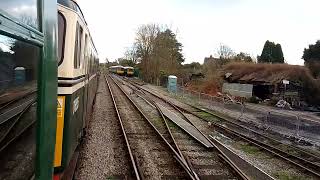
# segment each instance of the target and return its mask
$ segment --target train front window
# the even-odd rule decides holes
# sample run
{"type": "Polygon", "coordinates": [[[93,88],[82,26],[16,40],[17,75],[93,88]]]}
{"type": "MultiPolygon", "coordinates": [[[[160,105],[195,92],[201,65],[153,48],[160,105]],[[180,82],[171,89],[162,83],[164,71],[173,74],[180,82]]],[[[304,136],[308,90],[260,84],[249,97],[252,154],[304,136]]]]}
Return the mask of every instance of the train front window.
{"type": "Polygon", "coordinates": [[[64,16],[60,13],[58,13],[58,64],[60,65],[62,63],[64,56],[64,46],[65,40],[66,24],[66,20],[64,16]]]}
{"type": "Polygon", "coordinates": [[[14,17],[21,22],[30,26],[37,29],[39,28],[39,23],[37,5],[37,0],[0,0],[0,10],[1,10],[9,14],[9,15],[14,17]]]}

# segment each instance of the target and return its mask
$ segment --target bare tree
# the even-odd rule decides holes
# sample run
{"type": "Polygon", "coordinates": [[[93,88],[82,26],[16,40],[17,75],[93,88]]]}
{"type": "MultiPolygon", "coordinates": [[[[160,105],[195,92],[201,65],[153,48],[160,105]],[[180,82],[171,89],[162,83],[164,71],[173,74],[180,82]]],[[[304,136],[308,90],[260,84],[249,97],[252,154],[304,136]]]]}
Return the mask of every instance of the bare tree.
{"type": "Polygon", "coordinates": [[[217,56],[219,56],[219,57],[221,60],[230,59],[235,55],[234,51],[228,46],[223,44],[220,44],[220,45],[216,52],[217,56]]]}
{"type": "Polygon", "coordinates": [[[137,50],[137,56],[141,58],[142,73],[144,74],[143,78],[147,81],[152,82],[154,78],[153,76],[153,72],[156,69],[152,69],[157,67],[152,67],[151,57],[153,52],[155,39],[160,31],[160,29],[158,25],[154,24],[146,24],[148,25],[144,25],[140,26],[137,32],[135,43],[137,50]]]}
{"type": "Polygon", "coordinates": [[[125,54],[125,59],[129,60],[133,62],[135,64],[137,63],[139,58],[138,55],[138,51],[137,51],[138,49],[136,44],[135,44],[131,47],[126,49],[125,54]]]}

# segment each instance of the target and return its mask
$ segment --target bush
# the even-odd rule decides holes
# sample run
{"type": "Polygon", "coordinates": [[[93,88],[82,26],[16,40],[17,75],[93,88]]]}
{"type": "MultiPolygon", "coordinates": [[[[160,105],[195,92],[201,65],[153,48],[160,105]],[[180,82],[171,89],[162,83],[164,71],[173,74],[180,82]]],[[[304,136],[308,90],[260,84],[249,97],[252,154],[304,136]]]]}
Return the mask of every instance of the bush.
{"type": "Polygon", "coordinates": [[[260,101],[260,99],[258,97],[254,96],[253,96],[249,98],[248,101],[250,103],[258,104],[260,101]]]}

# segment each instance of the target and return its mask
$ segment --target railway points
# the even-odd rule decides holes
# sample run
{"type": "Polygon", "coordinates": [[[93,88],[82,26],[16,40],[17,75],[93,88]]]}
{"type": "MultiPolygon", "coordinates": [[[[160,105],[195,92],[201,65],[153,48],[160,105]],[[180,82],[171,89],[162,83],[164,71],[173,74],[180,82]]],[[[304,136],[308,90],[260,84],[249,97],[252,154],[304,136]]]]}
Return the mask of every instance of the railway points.
{"type": "MultiPolygon", "coordinates": [[[[318,176],[317,172],[313,169],[317,168],[317,163],[312,163],[314,162],[318,162],[318,158],[316,158],[316,156],[309,153],[305,151],[290,145],[287,145],[282,143],[281,146],[286,146],[287,152],[281,152],[286,154],[286,157],[280,156],[279,157],[284,159],[289,162],[297,166],[302,169],[307,171],[312,174],[316,176],[318,176]],[[294,159],[298,157],[292,157],[293,155],[291,154],[295,151],[295,156],[299,156],[301,157],[297,159],[304,159],[299,163],[291,162],[292,159],[287,159],[285,158],[289,156],[294,159]],[[310,164],[311,162],[311,168],[307,168],[309,167],[305,163],[310,164]],[[298,151],[299,152],[301,153],[299,155],[298,151]]],[[[146,92],[144,93],[151,94],[159,99],[162,99],[162,101],[167,101],[163,99],[165,97],[161,97],[153,92],[150,92],[150,90],[147,90],[137,84],[133,84],[131,81],[131,85],[132,84],[141,90],[145,91],[146,92]]],[[[187,104],[184,104],[184,108],[179,107],[180,110],[181,108],[181,111],[188,112],[188,114],[191,114],[196,116],[200,119],[205,120],[204,117],[201,117],[189,111],[191,106],[187,104]],[[188,109],[189,107],[189,110],[185,110],[188,109]]],[[[270,145],[269,149],[276,149],[277,145],[273,145],[275,146],[270,145]]],[[[267,139],[275,140],[267,136],[263,136],[267,139]]],[[[260,139],[256,141],[261,141],[260,143],[264,141],[265,140],[260,139]]],[[[276,152],[272,152],[273,154],[277,154],[276,152]]],[[[196,109],[200,112],[199,108],[196,109]]],[[[281,142],[277,141],[275,142],[280,143],[281,142]]],[[[214,122],[210,122],[210,124],[215,122],[213,121],[214,122]]],[[[259,133],[255,131],[254,131],[252,132],[259,133]]],[[[169,102],[171,103],[169,104],[175,104],[173,103],[169,102]]],[[[212,116],[214,115],[212,112],[212,116]]],[[[241,132],[241,128],[240,127],[240,130],[241,132]]],[[[218,119],[214,120],[217,121],[217,120],[218,119]]],[[[241,127],[244,128],[246,127],[241,127]]]]}
{"type": "MultiPolygon", "coordinates": [[[[196,171],[199,175],[200,179],[221,178],[225,178],[229,176],[233,173],[240,179],[251,179],[253,172],[257,173],[256,175],[260,176],[263,179],[270,179],[270,177],[261,171],[254,168],[250,174],[244,174],[239,168],[233,161],[230,157],[223,153],[217,156],[214,151],[213,152],[211,147],[216,145],[212,143],[209,148],[202,144],[196,141],[194,141],[192,136],[187,135],[182,129],[177,131],[177,129],[180,129],[179,126],[174,125],[174,123],[170,120],[166,118],[162,120],[168,124],[169,124],[168,128],[177,139],[177,146],[181,146],[182,150],[181,149],[182,153],[186,154],[186,158],[190,161],[191,166],[192,166],[198,171],[196,171]],[[223,168],[219,170],[219,163],[223,163],[225,167],[231,166],[231,174],[223,174],[229,171],[227,169],[223,170],[223,168]],[[176,126],[176,128],[172,127],[176,126]],[[195,152],[199,151],[199,153],[195,152]]],[[[143,94],[140,90],[141,94],[137,96],[141,97],[148,104],[153,107],[157,107],[160,114],[162,114],[161,108],[158,107],[157,101],[152,101],[150,97],[143,97],[144,92],[143,94]],[[153,106],[151,102],[155,103],[153,106]]],[[[250,165],[241,160],[242,164],[241,165],[247,164],[249,168],[250,165]]],[[[221,152],[221,148],[217,150],[221,152]]],[[[154,123],[159,125],[159,122],[154,123]]],[[[139,91],[139,87],[138,89],[135,91],[139,91]]],[[[196,128],[194,131],[198,131],[196,128]]],[[[133,88],[138,88],[136,87],[130,87],[133,88]]],[[[135,95],[133,93],[133,98],[135,95]]],[[[200,134],[201,136],[204,134],[200,134]]]]}
{"type": "Polygon", "coordinates": [[[146,116],[145,116],[116,82],[113,82],[113,84],[110,88],[110,92],[114,91],[117,92],[117,96],[115,96],[114,103],[118,113],[119,121],[121,122],[124,135],[126,140],[129,153],[137,179],[145,178],[149,179],[152,178],[159,179],[174,177],[183,179],[188,177],[194,180],[193,174],[189,172],[191,168],[187,168],[183,161],[181,161],[180,157],[176,156],[177,154],[170,145],[150,122],[146,116]]]}

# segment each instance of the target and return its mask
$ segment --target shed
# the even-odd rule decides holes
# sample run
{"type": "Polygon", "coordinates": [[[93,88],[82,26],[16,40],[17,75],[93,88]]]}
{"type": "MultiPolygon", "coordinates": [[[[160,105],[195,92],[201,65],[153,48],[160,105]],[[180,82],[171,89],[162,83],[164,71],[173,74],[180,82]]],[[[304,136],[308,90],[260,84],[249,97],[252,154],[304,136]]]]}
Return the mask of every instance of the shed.
{"type": "Polygon", "coordinates": [[[173,75],[169,75],[168,78],[168,83],[167,87],[169,92],[171,92],[176,93],[177,91],[177,77],[173,75]]]}
{"type": "Polygon", "coordinates": [[[231,63],[224,68],[224,78],[228,83],[251,84],[253,85],[252,94],[262,99],[265,99],[275,97],[287,98],[288,101],[299,101],[302,93],[302,87],[303,81],[311,78],[307,68],[302,66],[283,64],[265,64],[243,63],[231,63]]]}

